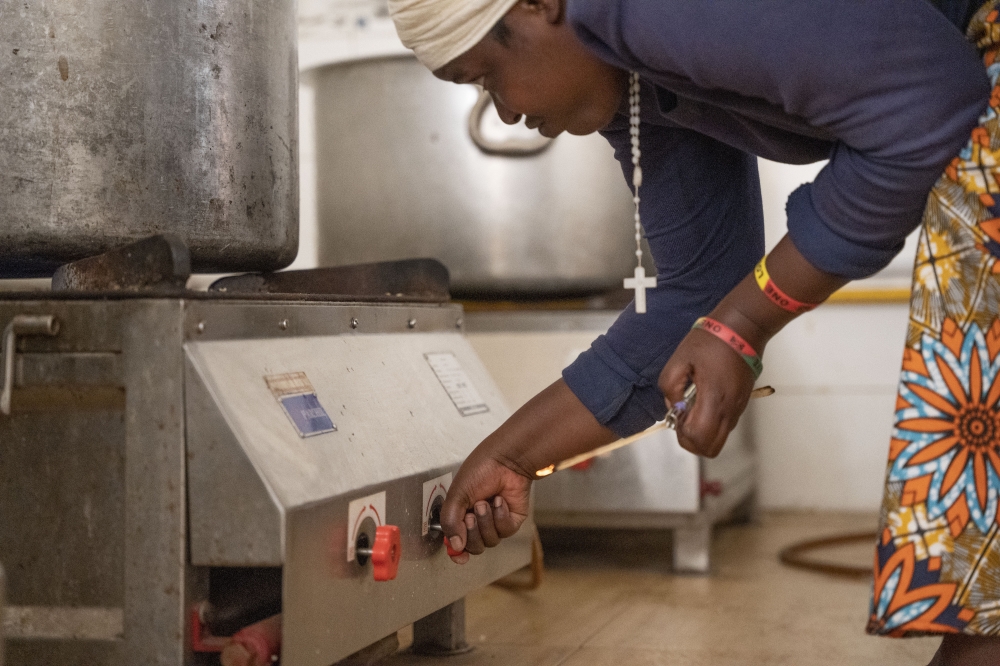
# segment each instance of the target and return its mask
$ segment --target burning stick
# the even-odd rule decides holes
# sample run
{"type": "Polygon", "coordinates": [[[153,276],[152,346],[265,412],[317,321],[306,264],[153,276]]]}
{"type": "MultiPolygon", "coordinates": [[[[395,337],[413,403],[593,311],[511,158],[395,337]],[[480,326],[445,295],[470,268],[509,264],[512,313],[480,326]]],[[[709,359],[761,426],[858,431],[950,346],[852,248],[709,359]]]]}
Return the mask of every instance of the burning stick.
{"type": "MultiPolygon", "coordinates": [[[[696,395],[696,387],[692,384],[685,392],[683,400],[673,406],[667,414],[664,420],[639,433],[597,448],[593,450],[570,458],[537,471],[535,474],[536,478],[541,478],[574,466],[598,456],[606,454],[631,444],[645,437],[650,434],[666,428],[676,429],[677,421],[683,412],[690,406],[696,395]]],[[[771,386],[765,386],[753,390],[750,395],[750,399],[771,396],[775,391],[771,386]]]]}

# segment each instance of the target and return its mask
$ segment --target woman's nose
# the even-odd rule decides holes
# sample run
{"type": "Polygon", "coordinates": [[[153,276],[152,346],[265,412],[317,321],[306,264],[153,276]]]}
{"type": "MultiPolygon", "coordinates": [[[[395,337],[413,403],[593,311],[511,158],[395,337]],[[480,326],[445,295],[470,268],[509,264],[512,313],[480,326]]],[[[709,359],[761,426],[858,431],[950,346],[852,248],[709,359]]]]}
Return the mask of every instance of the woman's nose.
{"type": "Polygon", "coordinates": [[[518,123],[521,119],[521,114],[512,111],[506,107],[503,103],[499,101],[495,93],[490,92],[494,105],[499,116],[504,123],[511,125],[518,123]]]}

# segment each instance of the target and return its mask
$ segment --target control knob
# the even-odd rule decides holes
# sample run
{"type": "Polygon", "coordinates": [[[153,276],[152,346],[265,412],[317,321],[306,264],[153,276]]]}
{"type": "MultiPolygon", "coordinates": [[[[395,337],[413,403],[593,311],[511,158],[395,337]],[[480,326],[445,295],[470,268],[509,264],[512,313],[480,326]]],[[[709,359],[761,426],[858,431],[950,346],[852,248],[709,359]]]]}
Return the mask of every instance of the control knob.
{"type": "MultiPolygon", "coordinates": [[[[460,555],[465,551],[458,551],[453,549],[447,536],[443,536],[443,541],[447,551],[448,555],[452,557],[460,555]]],[[[439,523],[430,523],[428,527],[429,530],[438,532],[443,535],[443,529],[439,523]]]]}
{"type": "Polygon", "coordinates": [[[397,575],[401,554],[401,539],[399,527],[392,525],[384,525],[376,528],[374,543],[371,547],[358,547],[355,552],[359,556],[372,559],[375,581],[387,581],[394,580],[397,575]]]}

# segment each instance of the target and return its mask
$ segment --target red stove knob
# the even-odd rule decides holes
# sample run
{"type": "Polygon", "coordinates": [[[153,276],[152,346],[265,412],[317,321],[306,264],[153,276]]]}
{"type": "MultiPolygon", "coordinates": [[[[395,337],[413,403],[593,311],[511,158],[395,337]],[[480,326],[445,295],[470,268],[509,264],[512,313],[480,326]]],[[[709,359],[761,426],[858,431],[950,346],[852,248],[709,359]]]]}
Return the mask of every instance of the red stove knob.
{"type": "Polygon", "coordinates": [[[454,557],[462,554],[465,550],[457,550],[453,549],[449,539],[445,535],[444,539],[444,543],[447,549],[447,553],[450,557],[454,557]]]}
{"type": "MultiPolygon", "coordinates": [[[[443,538],[443,542],[447,550],[447,553],[451,558],[462,554],[465,550],[455,550],[451,545],[449,538],[445,535],[443,538]]],[[[431,522],[429,526],[429,530],[439,533],[443,533],[443,530],[436,516],[431,519],[436,522],[431,522]]]]}
{"type": "Polygon", "coordinates": [[[389,581],[396,578],[401,554],[401,540],[399,527],[392,525],[377,526],[374,544],[371,550],[371,556],[374,572],[374,580],[379,581],[389,581]]]}

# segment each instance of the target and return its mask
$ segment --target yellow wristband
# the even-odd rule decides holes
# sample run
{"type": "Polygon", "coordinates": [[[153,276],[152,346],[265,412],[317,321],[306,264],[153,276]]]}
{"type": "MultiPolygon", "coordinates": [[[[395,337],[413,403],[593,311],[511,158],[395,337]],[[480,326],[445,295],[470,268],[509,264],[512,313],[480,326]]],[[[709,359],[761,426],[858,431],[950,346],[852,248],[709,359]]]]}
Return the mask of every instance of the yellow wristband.
{"type": "Polygon", "coordinates": [[[766,256],[754,267],[754,277],[760,289],[770,301],[782,309],[795,314],[800,314],[814,309],[818,304],[805,303],[792,298],[775,285],[766,268],[766,256]]]}

